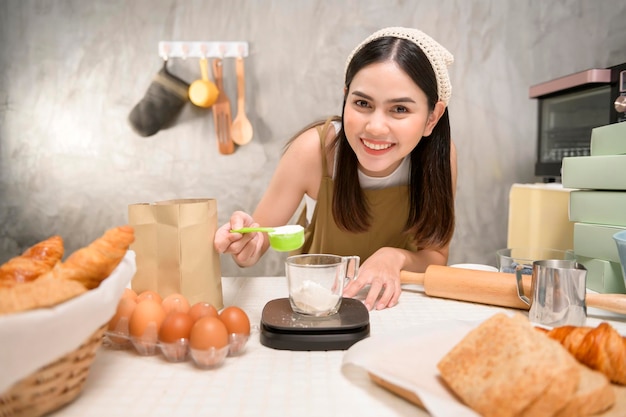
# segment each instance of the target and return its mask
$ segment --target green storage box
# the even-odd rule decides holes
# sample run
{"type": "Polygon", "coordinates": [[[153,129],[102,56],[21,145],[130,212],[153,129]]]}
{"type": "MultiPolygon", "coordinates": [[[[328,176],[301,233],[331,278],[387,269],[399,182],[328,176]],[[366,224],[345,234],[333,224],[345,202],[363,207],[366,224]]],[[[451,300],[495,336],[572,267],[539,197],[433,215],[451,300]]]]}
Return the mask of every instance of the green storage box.
{"type": "Polygon", "coordinates": [[[604,260],[585,257],[581,256],[577,256],[577,260],[587,268],[587,277],[586,281],[588,289],[601,293],[617,293],[626,294],[626,288],[621,268],[621,264],[604,260]]]}
{"type": "Polygon", "coordinates": [[[626,154],[626,123],[616,123],[594,128],[592,131],[590,146],[590,153],[592,156],[605,155],[619,155],[626,154]]]}

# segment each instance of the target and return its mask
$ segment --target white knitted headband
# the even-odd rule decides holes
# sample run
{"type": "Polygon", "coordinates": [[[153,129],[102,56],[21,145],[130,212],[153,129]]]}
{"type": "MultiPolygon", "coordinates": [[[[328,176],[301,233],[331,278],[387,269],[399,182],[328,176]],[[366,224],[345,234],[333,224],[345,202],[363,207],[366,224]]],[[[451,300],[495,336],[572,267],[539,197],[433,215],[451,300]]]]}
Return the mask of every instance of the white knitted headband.
{"type": "Polygon", "coordinates": [[[436,75],[437,85],[439,100],[444,102],[447,107],[451,95],[452,89],[447,68],[450,65],[454,62],[454,57],[449,51],[433,39],[424,33],[416,29],[400,27],[388,27],[380,30],[372,34],[358,45],[350,54],[346,62],[346,71],[355,54],[359,51],[366,45],[374,40],[384,37],[392,37],[404,39],[414,42],[426,55],[436,75]]]}

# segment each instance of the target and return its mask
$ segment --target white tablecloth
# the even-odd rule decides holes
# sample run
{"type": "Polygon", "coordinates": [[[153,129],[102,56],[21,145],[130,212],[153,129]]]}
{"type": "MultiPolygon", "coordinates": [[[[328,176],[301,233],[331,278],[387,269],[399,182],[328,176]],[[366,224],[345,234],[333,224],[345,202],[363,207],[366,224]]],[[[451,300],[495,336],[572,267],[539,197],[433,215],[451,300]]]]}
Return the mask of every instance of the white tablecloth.
{"type": "MultiPolygon", "coordinates": [[[[221,367],[210,370],[197,369],[190,360],[182,363],[168,363],[161,355],[142,357],[130,350],[115,350],[103,347],[99,350],[82,393],[76,400],[52,415],[81,417],[98,416],[168,417],[179,416],[317,416],[356,416],[360,417],[411,416],[428,415],[424,411],[374,384],[362,369],[352,366],[342,367],[343,351],[317,351],[311,352],[274,350],[260,344],[258,328],[263,307],[270,300],[288,296],[285,277],[239,278],[223,278],[224,305],[237,305],[247,312],[256,331],[251,337],[242,356],[228,357],[221,367]]],[[[370,313],[371,336],[393,335],[420,324],[442,322],[452,319],[481,320],[506,309],[482,305],[427,297],[418,286],[406,286],[396,307],[370,313]]],[[[626,318],[589,309],[588,325],[595,325],[603,319],[611,318],[611,324],[622,333],[626,335],[626,318]]]]}

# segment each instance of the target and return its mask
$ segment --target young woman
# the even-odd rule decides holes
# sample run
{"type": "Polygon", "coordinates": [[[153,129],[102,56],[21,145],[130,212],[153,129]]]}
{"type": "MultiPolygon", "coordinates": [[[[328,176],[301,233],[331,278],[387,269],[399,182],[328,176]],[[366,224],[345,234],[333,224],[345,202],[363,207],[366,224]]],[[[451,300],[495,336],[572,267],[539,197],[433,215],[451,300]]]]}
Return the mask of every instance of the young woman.
{"type": "Polygon", "coordinates": [[[400,270],[423,272],[429,264],[447,264],[449,246],[454,230],[454,200],[456,181],[456,151],[451,139],[447,105],[452,93],[447,68],[453,61],[452,54],[420,30],[394,27],[377,31],[356,47],[347,60],[342,117],[313,123],[290,140],[266,192],[252,216],[240,211],[233,213],[229,222],[218,229],[214,242],[217,252],[230,254],[241,267],[254,265],[269,247],[268,235],[262,233],[238,234],[229,230],[247,226],[280,226],[288,223],[304,198],[306,203],[299,221],[305,228],[305,243],[300,252],[361,256],[361,266],[357,278],[345,286],[344,297],[353,297],[364,287],[369,286],[364,302],[368,309],[381,309],[396,305],[401,293],[400,270]]]}

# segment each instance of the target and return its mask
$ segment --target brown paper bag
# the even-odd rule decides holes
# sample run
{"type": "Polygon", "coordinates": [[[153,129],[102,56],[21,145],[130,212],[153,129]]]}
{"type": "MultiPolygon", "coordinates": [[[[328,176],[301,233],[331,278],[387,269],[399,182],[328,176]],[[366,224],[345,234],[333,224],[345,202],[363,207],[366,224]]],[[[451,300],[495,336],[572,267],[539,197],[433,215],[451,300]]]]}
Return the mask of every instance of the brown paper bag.
{"type": "Polygon", "coordinates": [[[133,204],[128,207],[129,223],[135,230],[135,240],[130,248],[135,251],[137,271],[131,283],[132,288],[138,293],[148,289],[156,291],[163,297],[173,293],[179,293],[185,296],[191,305],[201,301],[208,302],[219,310],[223,307],[220,259],[212,244],[217,227],[217,201],[213,199],[182,199],[147,203],[133,204]]]}

